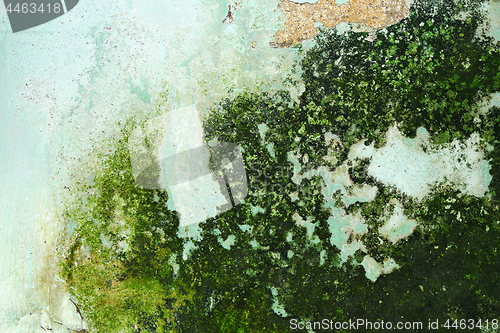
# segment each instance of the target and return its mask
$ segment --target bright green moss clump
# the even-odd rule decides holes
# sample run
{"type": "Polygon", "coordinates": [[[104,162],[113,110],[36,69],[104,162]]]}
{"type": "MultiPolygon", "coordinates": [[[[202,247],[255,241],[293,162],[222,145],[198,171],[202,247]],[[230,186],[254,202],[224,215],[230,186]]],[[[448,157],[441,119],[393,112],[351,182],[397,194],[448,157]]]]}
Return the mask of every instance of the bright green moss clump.
{"type": "Polygon", "coordinates": [[[324,32],[318,37],[317,44],[306,56],[302,63],[307,90],[302,96],[303,104],[314,105],[313,110],[319,108],[324,116],[339,135],[343,135],[349,142],[364,137],[378,142],[391,124],[398,123],[405,134],[413,136],[418,127],[423,126],[437,138],[466,137],[478,129],[478,102],[500,89],[500,81],[498,47],[493,45],[491,38],[481,34],[480,26],[483,22],[477,1],[462,2],[449,0],[439,1],[417,1],[411,8],[410,16],[399,24],[391,26],[376,33],[376,39],[372,42],[366,41],[367,33],[354,33],[340,34],[334,30],[324,32]]]}
{"type": "MultiPolygon", "coordinates": [[[[114,152],[100,155],[100,161],[94,168],[92,181],[80,184],[80,194],[72,203],[66,214],[68,224],[76,226],[63,267],[64,276],[81,309],[94,330],[102,332],[133,332],[135,325],[156,322],[169,296],[175,297],[181,305],[190,296],[182,294],[171,282],[173,277],[171,260],[175,260],[174,254],[182,248],[182,243],[177,237],[178,220],[176,214],[166,208],[167,196],[166,191],[142,190],[135,185],[130,164],[126,135],[114,141],[114,152]]],[[[172,319],[165,317],[162,322],[172,319]]]]}

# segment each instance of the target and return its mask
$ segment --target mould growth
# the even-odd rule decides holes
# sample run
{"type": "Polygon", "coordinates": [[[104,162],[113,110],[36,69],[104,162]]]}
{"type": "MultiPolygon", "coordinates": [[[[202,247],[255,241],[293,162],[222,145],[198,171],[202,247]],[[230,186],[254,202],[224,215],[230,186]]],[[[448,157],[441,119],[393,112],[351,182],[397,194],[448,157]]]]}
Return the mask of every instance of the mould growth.
{"type": "Polygon", "coordinates": [[[500,49],[480,30],[483,18],[478,2],[426,0],[414,2],[407,19],[376,33],[374,42],[366,40],[369,33],[322,31],[302,61],[306,89],[297,102],[286,92],[248,92],[220,101],[204,119],[204,131],[207,142],[215,139],[241,145],[247,170],[271,171],[265,183],[276,190],[265,192],[259,182],[249,182],[248,195],[243,203],[198,225],[199,237],[187,239],[178,236],[179,216],[167,208],[168,194],[163,190],[142,190],[135,185],[125,143],[131,124],[123,125],[123,135],[115,140],[113,153],[99,156],[92,183],[79,185],[80,197],[68,206],[66,220],[77,227],[67,246],[68,252],[63,267],[66,280],[83,314],[95,332],[288,332],[291,317],[315,322],[327,317],[338,322],[360,317],[370,321],[433,320],[490,318],[500,316],[499,279],[500,201],[500,108],[492,107],[485,112],[479,110],[482,102],[500,89],[500,49]],[[457,142],[464,144],[473,136],[480,138],[476,147],[489,160],[491,179],[486,195],[462,191],[445,177],[431,184],[426,195],[414,196],[370,173],[374,155],[389,141],[386,136],[390,128],[396,128],[409,141],[424,127],[435,150],[457,142]],[[285,185],[293,183],[308,191],[285,185]]]}

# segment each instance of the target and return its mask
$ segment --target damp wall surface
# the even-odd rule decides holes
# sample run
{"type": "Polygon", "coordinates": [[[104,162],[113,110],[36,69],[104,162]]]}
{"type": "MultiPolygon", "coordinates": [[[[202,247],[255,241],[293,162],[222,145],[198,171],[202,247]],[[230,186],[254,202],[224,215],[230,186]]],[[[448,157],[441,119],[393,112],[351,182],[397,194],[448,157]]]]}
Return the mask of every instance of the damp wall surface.
{"type": "MultiPolygon", "coordinates": [[[[164,105],[165,109],[196,103],[202,113],[211,104],[226,96],[230,87],[270,90],[286,76],[297,57],[296,49],[271,49],[269,42],[276,31],[282,27],[276,1],[248,1],[234,12],[234,23],[222,24],[228,9],[227,1],[82,1],[68,14],[44,25],[12,35],[4,7],[0,6],[0,287],[0,332],[25,332],[29,329],[40,329],[41,310],[50,307],[51,294],[58,294],[58,279],[47,281],[54,289],[41,284],[40,279],[55,256],[54,243],[60,227],[57,223],[63,188],[72,181],[70,171],[85,162],[85,151],[117,130],[116,121],[153,109],[158,93],[169,90],[170,102],[164,105]]],[[[491,34],[499,39],[499,2],[492,2],[490,6],[491,34]]]]}
{"type": "MultiPolygon", "coordinates": [[[[269,44],[275,31],[280,27],[276,1],[247,1],[245,7],[236,10],[232,24],[222,24],[228,9],[227,1],[183,1],[82,1],[69,13],[45,24],[19,33],[12,33],[4,6],[0,7],[0,189],[0,321],[0,332],[25,332],[29,329],[40,330],[40,312],[50,305],[51,294],[63,292],[39,282],[54,260],[57,233],[60,229],[57,220],[62,199],[62,190],[71,180],[70,170],[84,162],[86,151],[117,130],[117,122],[131,115],[144,113],[155,107],[155,96],[167,90],[172,101],[162,107],[169,108],[196,103],[202,113],[211,104],[226,95],[229,87],[270,90],[274,82],[281,82],[297,57],[296,50],[271,48],[269,44]]],[[[50,281],[45,284],[58,285],[58,281],[50,281]]]]}

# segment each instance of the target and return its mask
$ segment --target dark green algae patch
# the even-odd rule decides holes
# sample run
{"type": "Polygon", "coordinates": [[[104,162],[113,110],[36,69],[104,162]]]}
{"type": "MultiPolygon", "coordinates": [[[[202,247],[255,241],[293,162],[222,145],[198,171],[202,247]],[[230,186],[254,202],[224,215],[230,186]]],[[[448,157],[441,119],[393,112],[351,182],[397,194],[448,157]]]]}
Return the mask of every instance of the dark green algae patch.
{"type": "Polygon", "coordinates": [[[373,201],[343,206],[339,192],[333,194],[337,206],[349,213],[359,212],[368,225],[368,233],[357,237],[366,245],[368,254],[379,262],[392,257],[401,267],[371,283],[360,263],[364,254],[358,252],[341,265],[338,248],[331,244],[327,219],[331,216],[321,189],[325,182],[319,176],[303,180],[308,189],[294,200],[288,187],[294,172],[268,178],[270,184],[286,190],[262,194],[261,185],[249,182],[249,193],[244,203],[200,225],[202,240],[192,240],[195,246],[184,261],[182,256],[186,239],[178,236],[178,214],[167,208],[168,194],[163,190],[145,190],[135,186],[127,148],[128,134],[138,122],[123,123],[122,135],[109,141],[113,149],[108,153],[96,152],[96,163],[90,166],[92,177],[78,184],[78,197],[68,201],[65,217],[67,224],[76,227],[66,241],[62,272],[72,294],[92,332],[290,332],[290,319],[346,321],[361,318],[372,321],[445,321],[449,319],[495,319],[500,317],[500,258],[497,253],[500,242],[500,109],[495,106],[485,111],[481,107],[491,94],[500,91],[500,49],[484,32],[480,2],[417,1],[411,7],[410,16],[399,24],[377,32],[375,42],[366,41],[367,33],[324,31],[316,38],[316,45],[306,52],[302,61],[303,79],[306,89],[296,102],[284,91],[273,93],[245,93],[220,102],[204,120],[206,138],[242,145],[246,167],[261,170],[294,169],[287,156],[289,150],[308,157],[308,170],[324,166],[332,170],[346,161],[350,145],[365,138],[381,146],[388,128],[395,124],[407,136],[414,136],[418,127],[425,127],[437,145],[457,139],[463,141],[478,132],[490,163],[492,179],[487,196],[480,198],[462,193],[449,186],[437,184],[431,194],[419,201],[379,182],[365,172],[369,160],[351,164],[349,174],[354,183],[375,185],[379,191],[373,201]],[[395,244],[381,242],[377,231],[394,197],[403,204],[407,216],[420,224],[409,237],[395,244]],[[318,242],[311,242],[306,229],[296,224],[293,215],[311,219],[318,242]],[[268,126],[264,139],[275,147],[272,154],[259,140],[259,123],[268,126]],[[326,132],[338,135],[343,145],[326,144],[326,132]],[[235,236],[235,241],[228,251],[218,240],[235,236]],[[284,311],[275,312],[277,302],[284,311]],[[336,159],[325,159],[328,153],[336,159]]]}

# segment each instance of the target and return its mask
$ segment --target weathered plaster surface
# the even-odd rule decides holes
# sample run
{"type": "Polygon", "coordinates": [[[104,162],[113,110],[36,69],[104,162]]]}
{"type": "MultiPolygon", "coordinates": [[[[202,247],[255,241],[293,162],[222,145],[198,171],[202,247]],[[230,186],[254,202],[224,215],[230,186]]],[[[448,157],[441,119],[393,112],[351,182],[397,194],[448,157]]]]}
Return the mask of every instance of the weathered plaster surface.
{"type": "Polygon", "coordinates": [[[321,0],[315,3],[299,3],[288,0],[284,0],[279,6],[280,9],[286,17],[285,28],[276,32],[273,46],[287,47],[292,46],[301,42],[312,38],[318,34],[318,26],[322,26],[326,28],[333,28],[342,22],[346,22],[360,24],[370,29],[380,29],[396,23],[408,16],[408,8],[404,0],[352,0],[344,4],[338,4],[334,1],[330,0],[321,0]]]}

